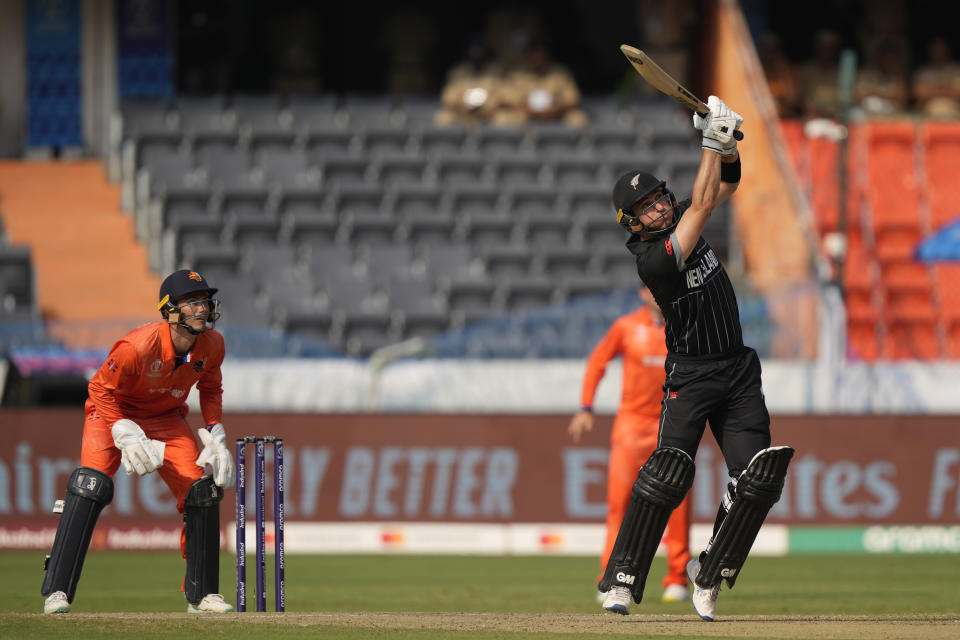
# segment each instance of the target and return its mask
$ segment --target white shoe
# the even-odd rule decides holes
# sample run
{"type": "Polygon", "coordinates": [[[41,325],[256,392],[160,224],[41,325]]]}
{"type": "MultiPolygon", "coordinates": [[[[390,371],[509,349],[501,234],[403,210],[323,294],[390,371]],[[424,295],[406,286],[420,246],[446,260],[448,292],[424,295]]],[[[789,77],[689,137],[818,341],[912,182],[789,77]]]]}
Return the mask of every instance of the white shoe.
{"type": "Polygon", "coordinates": [[[44,614],[59,613],[69,613],[71,606],[64,591],[56,591],[47,597],[44,604],[44,614]]]}
{"type": "Polygon", "coordinates": [[[697,614],[705,621],[714,621],[716,610],[716,602],[722,581],[717,583],[714,587],[705,589],[700,587],[695,580],[700,568],[699,558],[694,558],[687,565],[687,574],[694,587],[692,598],[692,604],[697,614]]]}
{"type": "Polygon", "coordinates": [[[207,594],[196,606],[188,603],[188,607],[187,611],[191,613],[228,613],[234,610],[232,606],[226,602],[221,594],[207,594]]]}
{"type": "Polygon", "coordinates": [[[662,596],[662,601],[667,603],[684,601],[690,598],[689,590],[685,586],[677,584],[669,584],[664,589],[662,596]]]}
{"type": "Polygon", "coordinates": [[[596,600],[598,604],[602,604],[604,601],[606,597],[606,592],[600,591],[598,590],[596,593],[596,600]]]}
{"type": "Polygon", "coordinates": [[[618,585],[610,588],[605,597],[602,605],[605,610],[623,615],[629,615],[629,607],[632,600],[632,594],[630,588],[618,585]]]}

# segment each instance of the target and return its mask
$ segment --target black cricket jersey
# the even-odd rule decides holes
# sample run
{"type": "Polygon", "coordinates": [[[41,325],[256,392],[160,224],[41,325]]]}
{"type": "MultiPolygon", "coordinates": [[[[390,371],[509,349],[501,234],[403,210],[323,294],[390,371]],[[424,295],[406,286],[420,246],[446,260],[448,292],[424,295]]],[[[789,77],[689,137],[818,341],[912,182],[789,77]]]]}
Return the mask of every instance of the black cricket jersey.
{"type": "MultiPolygon", "coordinates": [[[[681,256],[675,234],[669,236],[643,241],[638,234],[632,234],[626,244],[631,253],[635,254],[638,274],[655,298],[665,317],[666,346],[670,354],[707,358],[734,354],[742,350],[743,344],[737,301],[731,281],[712,248],[701,236],[690,255],[681,256]]],[[[691,202],[685,199],[678,207],[678,213],[686,210],[691,202]]]]}

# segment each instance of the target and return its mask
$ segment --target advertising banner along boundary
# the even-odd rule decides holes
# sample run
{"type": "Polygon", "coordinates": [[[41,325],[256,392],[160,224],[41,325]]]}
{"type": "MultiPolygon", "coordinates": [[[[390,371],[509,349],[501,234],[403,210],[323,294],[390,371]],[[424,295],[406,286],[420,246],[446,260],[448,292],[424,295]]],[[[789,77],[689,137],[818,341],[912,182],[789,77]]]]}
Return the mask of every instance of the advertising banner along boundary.
{"type": "MultiPolygon", "coordinates": [[[[288,551],[374,552],[379,551],[523,553],[598,553],[602,545],[607,454],[611,417],[600,416],[597,429],[575,446],[566,434],[567,415],[343,414],[228,414],[224,420],[229,438],[247,435],[276,435],[284,438],[288,551]]],[[[840,417],[774,416],[773,444],[791,444],[797,451],[781,501],[775,506],[757,544],[771,553],[829,551],[960,551],[960,438],[955,418],[939,416],[840,417]]],[[[8,441],[0,456],[0,549],[47,549],[58,521],[50,508],[63,495],[66,479],[79,462],[82,416],[79,410],[2,410],[0,420],[8,441]]],[[[177,549],[181,522],[172,499],[158,473],[141,477],[116,474],[115,500],[102,514],[92,543],[94,548],[137,549],[177,549]]],[[[728,473],[708,431],[698,457],[692,497],[695,542],[707,538],[728,473]]],[[[225,547],[231,537],[234,494],[228,491],[222,508],[225,547]]],[[[268,446],[267,513],[271,514],[272,478],[268,446]]]]}

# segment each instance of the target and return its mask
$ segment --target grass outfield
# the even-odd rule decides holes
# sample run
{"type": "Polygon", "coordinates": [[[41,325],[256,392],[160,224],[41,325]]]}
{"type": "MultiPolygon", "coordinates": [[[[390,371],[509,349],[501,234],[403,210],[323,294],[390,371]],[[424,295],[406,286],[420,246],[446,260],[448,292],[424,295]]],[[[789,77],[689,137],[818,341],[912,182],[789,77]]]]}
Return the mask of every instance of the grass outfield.
{"type": "MultiPolygon", "coordinates": [[[[718,606],[719,624],[699,622],[688,603],[666,604],[659,602],[664,563],[656,558],[644,603],[634,607],[629,618],[598,613],[592,584],[598,567],[595,559],[562,557],[492,557],[380,555],[374,556],[287,555],[287,613],[188,617],[179,587],[184,568],[176,553],[92,552],[88,556],[72,614],[65,616],[40,616],[41,552],[2,552],[0,560],[0,638],[65,637],[76,638],[145,637],[180,637],[187,633],[203,633],[202,637],[259,638],[265,637],[428,638],[590,638],[621,634],[663,637],[840,638],[960,638],[960,599],[955,588],[960,571],[960,555],[797,556],[781,558],[751,557],[734,591],[722,590],[718,606]],[[432,612],[444,615],[414,615],[410,612],[432,612]]],[[[224,554],[221,565],[221,587],[229,602],[234,600],[235,574],[232,556],[224,554]]],[[[252,565],[248,567],[250,609],[255,578],[252,565]]],[[[268,610],[273,607],[272,576],[268,570],[268,610]]]]}

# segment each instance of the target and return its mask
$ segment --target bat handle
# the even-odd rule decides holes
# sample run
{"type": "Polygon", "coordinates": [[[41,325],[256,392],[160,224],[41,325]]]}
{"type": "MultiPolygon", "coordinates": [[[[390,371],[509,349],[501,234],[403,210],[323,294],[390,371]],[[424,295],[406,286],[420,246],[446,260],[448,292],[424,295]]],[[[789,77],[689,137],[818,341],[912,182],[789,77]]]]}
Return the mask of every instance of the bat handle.
{"type": "Polygon", "coordinates": [[[738,141],[743,139],[744,135],[741,131],[737,130],[736,130],[733,135],[734,139],[738,140],[738,141]]]}

